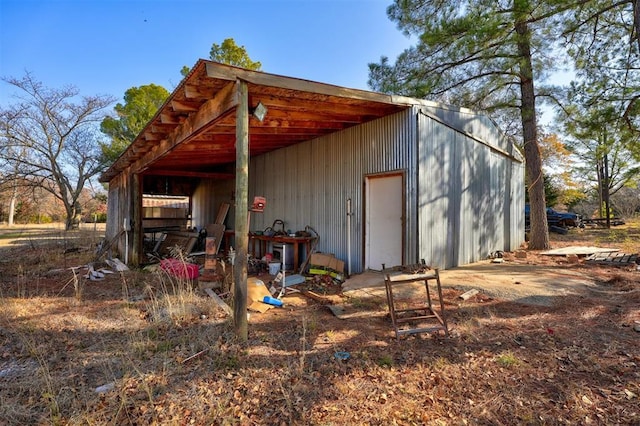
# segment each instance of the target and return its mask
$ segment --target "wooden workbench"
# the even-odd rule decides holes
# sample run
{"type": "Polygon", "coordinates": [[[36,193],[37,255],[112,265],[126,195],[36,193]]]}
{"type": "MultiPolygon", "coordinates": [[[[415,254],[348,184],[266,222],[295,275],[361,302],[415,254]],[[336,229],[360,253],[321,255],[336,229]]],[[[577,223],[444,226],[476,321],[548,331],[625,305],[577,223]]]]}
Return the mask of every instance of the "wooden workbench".
{"type": "Polygon", "coordinates": [[[298,273],[300,265],[299,246],[303,245],[305,249],[305,255],[309,256],[312,246],[317,237],[296,237],[281,235],[268,236],[260,234],[249,233],[249,250],[255,258],[260,259],[267,253],[269,243],[276,243],[293,244],[293,264],[294,272],[298,273]]]}

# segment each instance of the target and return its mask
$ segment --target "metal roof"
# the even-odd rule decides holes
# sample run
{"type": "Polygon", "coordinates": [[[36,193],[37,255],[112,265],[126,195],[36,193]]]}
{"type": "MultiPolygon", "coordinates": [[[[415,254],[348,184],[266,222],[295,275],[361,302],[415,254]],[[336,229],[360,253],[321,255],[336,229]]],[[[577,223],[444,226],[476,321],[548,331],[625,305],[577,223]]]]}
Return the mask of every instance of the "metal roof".
{"type": "Polygon", "coordinates": [[[253,109],[261,102],[268,110],[263,122],[251,115],[249,122],[249,155],[253,157],[274,150],[305,141],[392,114],[409,107],[416,100],[361,90],[353,89],[244,69],[200,59],[131,145],[99,179],[107,183],[121,172],[200,177],[232,177],[235,171],[236,109],[238,102],[236,80],[247,81],[249,109],[253,109]]]}

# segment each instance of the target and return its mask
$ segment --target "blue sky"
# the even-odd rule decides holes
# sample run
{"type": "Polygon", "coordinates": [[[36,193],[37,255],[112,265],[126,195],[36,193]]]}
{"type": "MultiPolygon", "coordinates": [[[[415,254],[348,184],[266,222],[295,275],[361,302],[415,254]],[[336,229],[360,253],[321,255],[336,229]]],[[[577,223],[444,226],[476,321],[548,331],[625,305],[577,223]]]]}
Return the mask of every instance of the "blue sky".
{"type": "MultiPolygon", "coordinates": [[[[386,9],[392,0],[117,0],[0,0],[0,77],[22,77],[27,70],[46,86],[54,88],[73,85],[84,95],[109,94],[121,100],[127,88],[153,83],[161,85],[171,91],[181,80],[180,69],[185,65],[192,67],[199,58],[208,58],[211,45],[230,37],[246,48],[251,58],[261,62],[263,71],[354,88],[367,89],[368,63],[377,62],[383,54],[393,59],[411,43],[386,16],[386,9]]],[[[10,96],[16,91],[4,82],[0,82],[0,104],[12,102],[10,96]]]]}

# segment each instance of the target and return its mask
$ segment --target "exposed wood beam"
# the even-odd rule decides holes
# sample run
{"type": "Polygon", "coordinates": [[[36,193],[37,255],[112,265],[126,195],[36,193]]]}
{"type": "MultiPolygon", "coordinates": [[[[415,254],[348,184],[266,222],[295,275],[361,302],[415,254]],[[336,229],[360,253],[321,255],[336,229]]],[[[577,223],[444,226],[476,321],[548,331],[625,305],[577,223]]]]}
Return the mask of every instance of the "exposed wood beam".
{"type": "Polygon", "coordinates": [[[162,124],[173,124],[177,125],[181,122],[177,116],[164,112],[160,114],[160,120],[162,124]]]}
{"type": "Polygon", "coordinates": [[[350,114],[346,112],[330,112],[324,111],[320,112],[312,111],[296,111],[273,108],[268,110],[267,116],[271,119],[302,120],[300,121],[314,121],[331,122],[360,123],[364,121],[362,116],[350,114]]]}
{"type": "Polygon", "coordinates": [[[337,86],[300,79],[291,78],[262,72],[247,70],[209,62],[206,62],[206,72],[208,77],[234,81],[238,78],[253,84],[275,87],[305,92],[309,92],[331,96],[335,96],[392,104],[393,101],[391,96],[362,90],[345,88],[337,86]]]}
{"type": "Polygon", "coordinates": [[[208,98],[213,94],[211,93],[206,93],[202,91],[199,87],[199,86],[191,84],[185,84],[184,89],[184,94],[186,98],[193,99],[197,99],[208,98]]]}
{"type": "Polygon", "coordinates": [[[141,172],[156,160],[165,155],[177,146],[188,139],[196,136],[203,131],[206,126],[228,113],[236,107],[238,102],[234,88],[235,83],[229,83],[218,92],[214,98],[204,103],[198,111],[192,115],[183,123],[176,127],[170,135],[152,148],[148,155],[132,164],[131,170],[141,172]]]}
{"type": "Polygon", "coordinates": [[[174,129],[177,124],[180,124],[178,123],[173,123],[167,124],[159,122],[154,122],[150,127],[150,131],[153,133],[167,133],[174,129]]]}
{"type": "Polygon", "coordinates": [[[225,173],[203,172],[191,171],[169,170],[162,170],[155,169],[151,170],[148,170],[143,174],[151,176],[169,176],[192,177],[225,180],[231,180],[235,178],[235,175],[232,173],[225,173]]]}
{"type": "Polygon", "coordinates": [[[145,140],[150,141],[154,141],[161,140],[163,136],[163,134],[150,132],[145,132],[144,135],[145,140]]]}
{"type": "Polygon", "coordinates": [[[194,112],[198,111],[200,105],[196,102],[188,102],[184,101],[172,100],[171,102],[171,106],[175,112],[194,112]]]}
{"type": "Polygon", "coordinates": [[[274,108],[290,110],[291,111],[309,111],[329,113],[334,113],[337,111],[354,115],[385,115],[389,107],[388,105],[374,104],[364,104],[360,102],[349,104],[345,104],[345,102],[336,102],[336,100],[320,102],[315,99],[296,99],[293,102],[290,96],[289,98],[284,97],[271,95],[272,96],[256,96],[252,97],[252,104],[257,105],[259,101],[270,110],[274,108]]]}

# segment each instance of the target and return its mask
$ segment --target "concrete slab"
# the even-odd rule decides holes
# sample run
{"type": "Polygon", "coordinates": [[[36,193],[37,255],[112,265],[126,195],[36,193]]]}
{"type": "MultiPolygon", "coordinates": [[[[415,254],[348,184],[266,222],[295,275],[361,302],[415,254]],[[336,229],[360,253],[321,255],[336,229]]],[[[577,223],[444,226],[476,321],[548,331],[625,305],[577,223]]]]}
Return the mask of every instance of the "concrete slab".
{"type": "Polygon", "coordinates": [[[570,246],[561,248],[549,250],[539,253],[545,255],[556,255],[560,256],[565,255],[571,255],[586,256],[598,253],[607,253],[616,252],[620,249],[612,248],[606,248],[583,246],[570,246]]]}
{"type": "MultiPolygon", "coordinates": [[[[507,262],[496,264],[488,260],[456,268],[440,271],[441,284],[443,288],[454,288],[461,291],[467,291],[471,289],[477,289],[486,296],[511,301],[528,304],[548,306],[552,304],[555,297],[572,294],[578,294],[596,286],[594,278],[579,271],[561,268],[554,265],[537,265],[507,262]]],[[[373,297],[379,300],[386,300],[383,273],[375,271],[367,271],[361,274],[355,275],[343,283],[343,294],[348,297],[363,298],[373,297]]],[[[410,285],[402,292],[413,292],[417,295],[422,295],[424,291],[422,285],[410,285]]]]}

